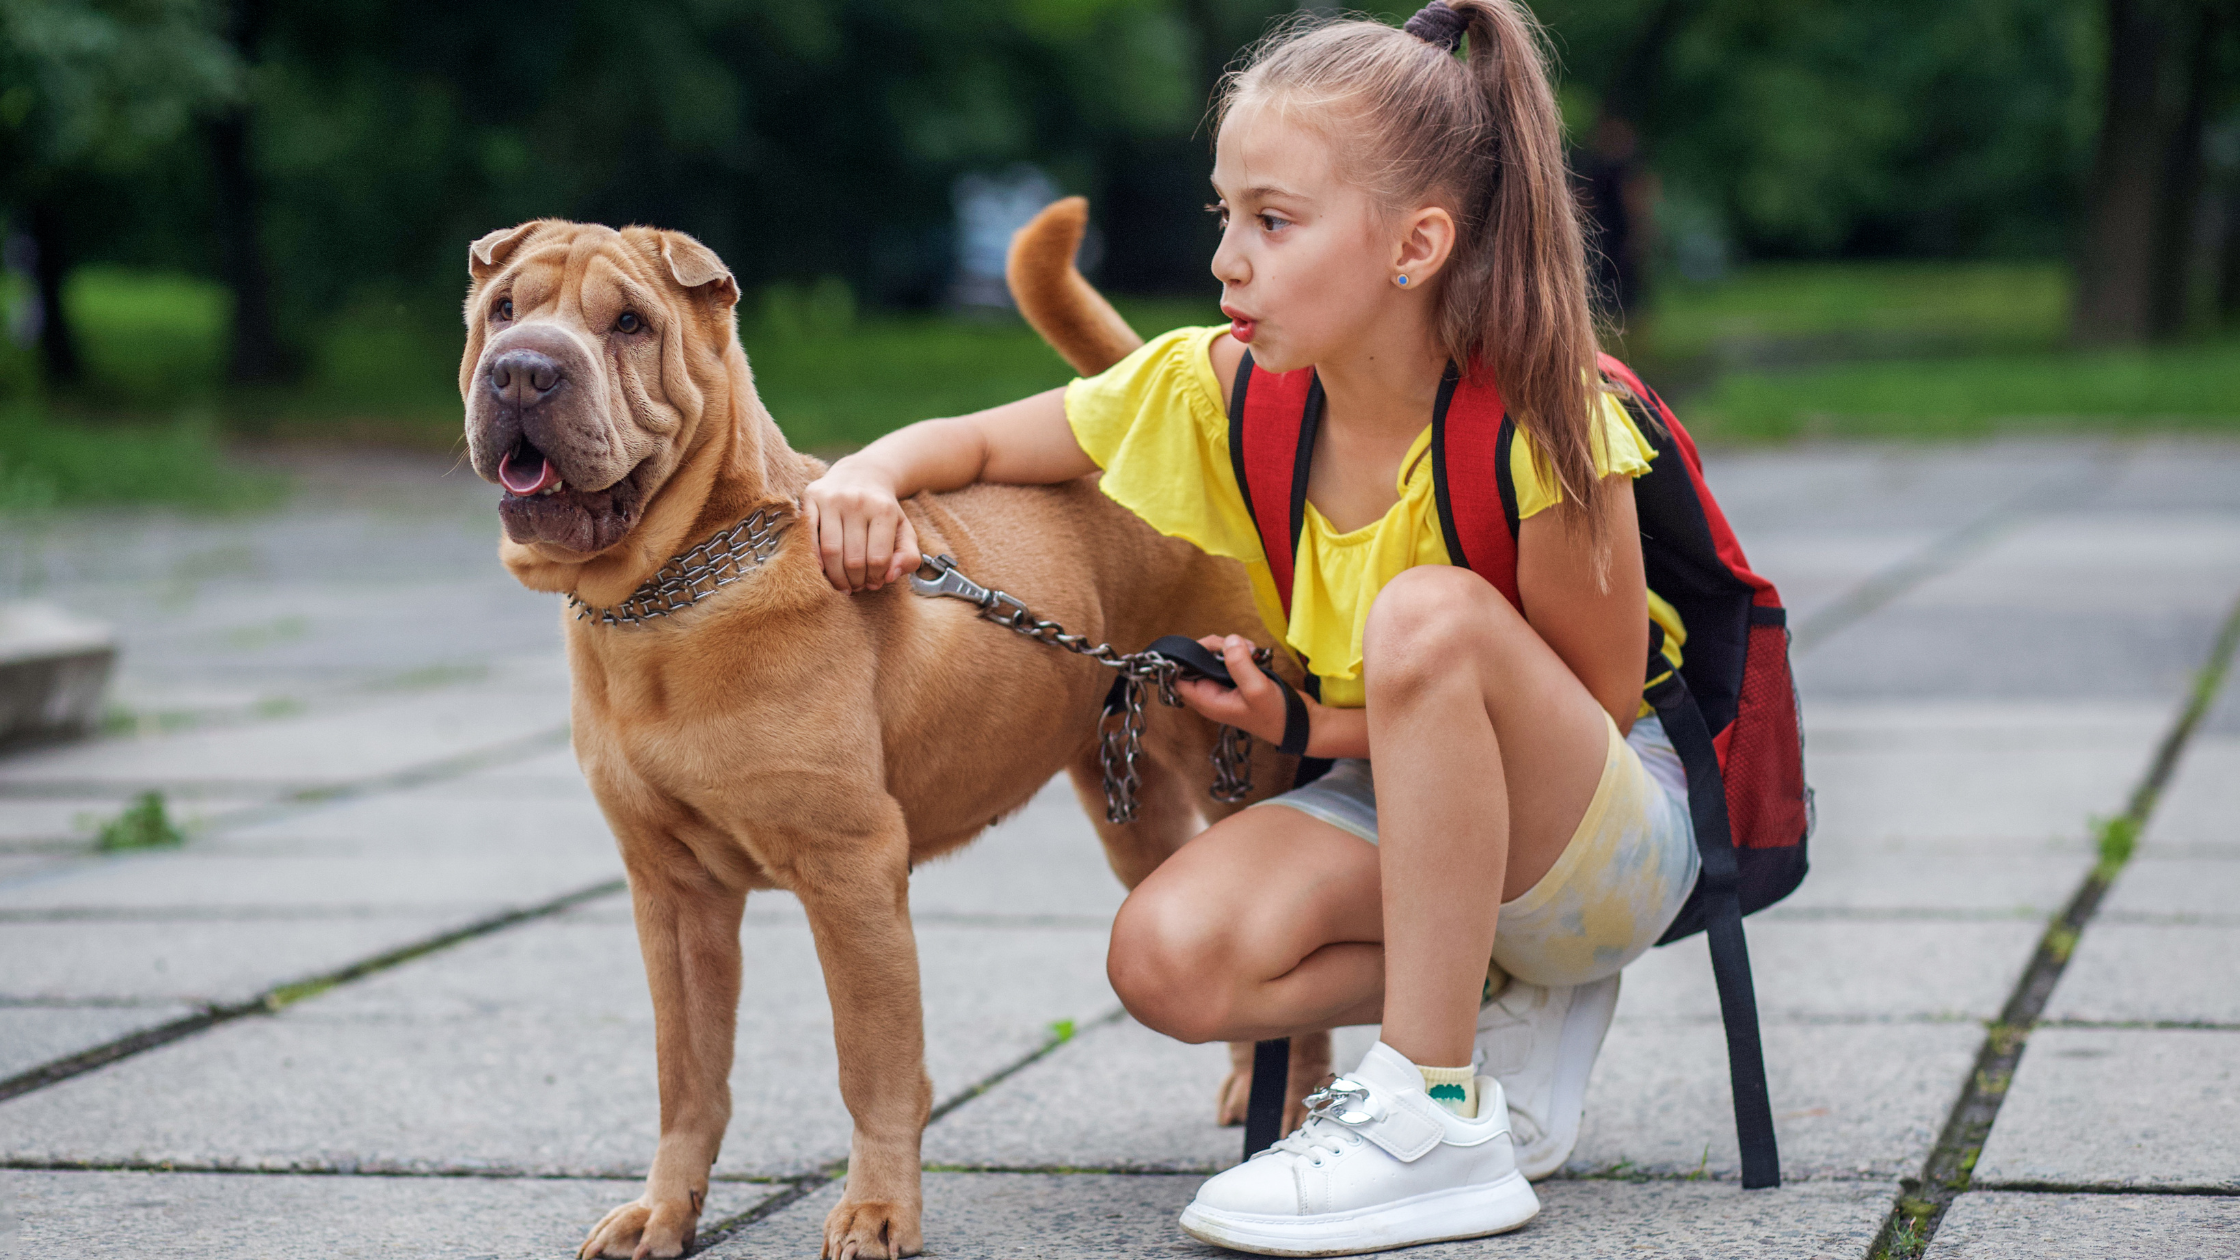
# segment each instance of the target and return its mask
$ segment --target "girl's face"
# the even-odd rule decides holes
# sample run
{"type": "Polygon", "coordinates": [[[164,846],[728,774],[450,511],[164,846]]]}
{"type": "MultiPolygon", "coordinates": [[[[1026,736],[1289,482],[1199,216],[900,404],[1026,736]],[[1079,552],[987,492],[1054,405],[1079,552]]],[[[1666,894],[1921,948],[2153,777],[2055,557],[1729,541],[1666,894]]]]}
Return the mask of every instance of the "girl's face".
{"type": "Polygon", "coordinates": [[[1211,269],[1223,286],[1222,312],[1231,317],[1234,338],[1249,345],[1256,363],[1271,371],[1289,371],[1344,356],[1409,299],[1424,300],[1418,289],[1430,276],[1411,274],[1408,290],[1394,283],[1403,249],[1391,220],[1364,189],[1340,179],[1326,138],[1260,101],[1249,100],[1232,107],[1219,130],[1213,179],[1224,235],[1211,269]]]}

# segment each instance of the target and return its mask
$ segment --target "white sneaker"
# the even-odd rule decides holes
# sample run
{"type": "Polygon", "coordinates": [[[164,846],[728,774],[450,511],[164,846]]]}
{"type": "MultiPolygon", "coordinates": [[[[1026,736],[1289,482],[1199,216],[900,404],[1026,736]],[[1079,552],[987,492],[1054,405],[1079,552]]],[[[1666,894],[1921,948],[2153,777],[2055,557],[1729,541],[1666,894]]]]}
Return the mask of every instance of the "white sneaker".
{"type": "Polygon", "coordinates": [[[1243,1163],[1208,1180],[1179,1218],[1183,1230],[1203,1242],[1257,1254],[1289,1256],[1346,1255],[1503,1232],[1521,1226],[1539,1211],[1537,1196],[1515,1166],[1500,1085],[1490,1078],[1479,1077],[1479,1118],[1463,1119],[1428,1097],[1415,1064],[1379,1041],[1350,1075],[1337,1078],[1307,1099],[1311,1115],[1300,1129],[1243,1163]]]}
{"type": "Polygon", "coordinates": [[[1481,1007],[1475,1040],[1478,1070],[1500,1081],[1508,1109],[1517,1167],[1528,1180],[1540,1180],[1559,1170],[1570,1156],[1578,1138],[1588,1077],[1613,1017],[1621,979],[1616,975],[1580,986],[1539,986],[1512,978],[1496,998],[1481,1007]]]}

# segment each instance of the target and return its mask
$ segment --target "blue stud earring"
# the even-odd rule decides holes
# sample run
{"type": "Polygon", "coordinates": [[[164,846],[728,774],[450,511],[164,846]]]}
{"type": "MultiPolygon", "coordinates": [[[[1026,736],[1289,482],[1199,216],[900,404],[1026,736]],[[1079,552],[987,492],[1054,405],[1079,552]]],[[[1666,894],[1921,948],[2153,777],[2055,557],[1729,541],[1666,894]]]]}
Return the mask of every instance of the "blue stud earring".
{"type": "Polygon", "coordinates": [[[1396,283],[1402,287],[1406,287],[1409,282],[1408,277],[1404,274],[1396,276],[1396,283]]]}

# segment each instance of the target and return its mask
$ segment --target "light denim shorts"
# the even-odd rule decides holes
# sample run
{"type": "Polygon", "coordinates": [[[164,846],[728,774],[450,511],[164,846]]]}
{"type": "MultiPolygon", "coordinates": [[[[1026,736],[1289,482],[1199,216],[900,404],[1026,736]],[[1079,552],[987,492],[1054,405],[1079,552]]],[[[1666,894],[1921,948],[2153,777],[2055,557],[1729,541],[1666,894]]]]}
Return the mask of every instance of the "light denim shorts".
{"type": "MultiPolygon", "coordinates": [[[[1683,908],[1701,872],[1687,801],[1685,771],[1657,716],[1640,717],[1626,737],[1611,722],[1606,762],[1594,795],[1563,855],[1538,883],[1500,909],[1492,961],[1510,975],[1541,985],[1575,985],[1612,975],[1655,944],[1683,908]]],[[[1260,803],[1297,810],[1374,844],[1378,837],[1375,792],[1369,760],[1342,759],[1316,781],[1260,803]]]]}

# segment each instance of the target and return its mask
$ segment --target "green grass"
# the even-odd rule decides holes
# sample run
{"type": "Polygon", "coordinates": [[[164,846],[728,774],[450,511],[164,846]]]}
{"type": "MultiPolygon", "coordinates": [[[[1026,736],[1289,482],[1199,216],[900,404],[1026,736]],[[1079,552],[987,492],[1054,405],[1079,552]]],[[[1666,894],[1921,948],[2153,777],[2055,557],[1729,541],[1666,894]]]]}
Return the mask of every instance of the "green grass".
{"type": "MultiPolygon", "coordinates": [[[[1712,285],[1669,283],[1619,350],[1676,399],[1693,432],[1712,442],[1766,442],[1806,437],[1971,438],[2014,429],[2116,433],[2184,429],[2240,433],[2240,337],[2117,353],[2063,349],[2068,277],[2055,263],[1901,263],[1756,264],[1712,285]]],[[[88,383],[37,408],[28,402],[36,364],[27,349],[0,345],[0,401],[0,446],[0,506],[143,501],[223,507],[271,496],[270,484],[229,471],[221,439],[230,435],[456,446],[461,428],[456,375],[463,334],[447,301],[365,298],[327,318],[306,340],[303,379],[285,388],[231,390],[222,383],[229,298],[214,282],[92,267],[73,276],[67,294],[88,367],[88,383]]],[[[843,285],[771,286],[749,296],[740,309],[742,335],[764,400],[795,446],[820,453],[844,452],[912,419],[970,411],[1063,384],[1073,373],[1015,316],[859,314],[843,285]]],[[[1210,301],[1123,301],[1123,311],[1144,334],[1220,319],[1210,301]]]]}
{"type": "Polygon", "coordinates": [[[69,275],[62,299],[80,336],[80,350],[94,400],[133,410],[170,410],[183,403],[208,402],[222,386],[224,354],[232,303],[230,294],[220,285],[184,276],[144,273],[109,267],[86,267],[69,275]]]}
{"type": "Polygon", "coordinates": [[[159,424],[127,424],[57,419],[35,403],[25,400],[0,405],[0,513],[38,512],[49,508],[125,504],[154,504],[198,510],[230,510],[269,506],[284,492],[284,481],[276,475],[245,470],[230,461],[207,416],[159,424]]]}
{"type": "MultiPolygon", "coordinates": [[[[979,319],[921,316],[876,318],[825,332],[774,327],[766,320],[741,330],[762,398],[794,447],[819,452],[850,449],[916,419],[959,414],[1018,399],[1066,383],[1075,373],[1017,317],[1007,314],[979,319]]],[[[1184,324],[1221,322],[1212,302],[1123,302],[1123,313],[1140,333],[1150,336],[1184,324]]]]}
{"type": "Polygon", "coordinates": [[[1667,283],[1655,292],[1649,316],[1627,341],[1648,358],[1673,359],[1709,354],[1727,358],[1851,350],[1935,352],[2031,349],[2055,346],[2063,334],[2070,291],[2066,271],[2053,263],[1870,262],[1754,265],[1714,284],[1667,283]]]}
{"type": "Polygon", "coordinates": [[[1686,402],[1683,419],[1702,436],[1729,441],[1778,440],[1800,437],[1969,438],[2011,431],[2129,432],[2191,430],[2240,433],[2240,337],[2137,350],[2087,352],[2063,350],[1835,364],[1803,369],[1732,372],[1686,402]]]}

